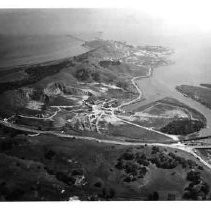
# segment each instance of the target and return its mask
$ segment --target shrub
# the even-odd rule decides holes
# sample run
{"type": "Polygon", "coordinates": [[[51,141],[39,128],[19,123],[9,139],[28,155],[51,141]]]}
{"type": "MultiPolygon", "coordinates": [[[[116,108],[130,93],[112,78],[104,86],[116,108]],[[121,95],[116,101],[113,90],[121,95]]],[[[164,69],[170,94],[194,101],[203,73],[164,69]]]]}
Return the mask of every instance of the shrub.
{"type": "Polygon", "coordinates": [[[94,185],[95,187],[100,188],[102,187],[102,183],[100,182],[96,182],[94,185]]]}
{"type": "Polygon", "coordinates": [[[46,159],[47,159],[51,160],[56,154],[54,151],[50,150],[46,153],[44,154],[46,155],[44,155],[46,159]]]}
{"type": "Polygon", "coordinates": [[[134,176],[137,175],[137,170],[138,168],[136,164],[131,163],[127,163],[125,166],[125,172],[128,174],[130,174],[134,176]]]}
{"type": "Polygon", "coordinates": [[[195,171],[191,170],[191,171],[187,173],[187,180],[193,182],[195,184],[199,183],[200,181],[200,172],[195,171]]]}
{"type": "Polygon", "coordinates": [[[83,170],[81,169],[74,169],[72,172],[72,176],[81,175],[83,175],[83,170]]]}
{"type": "Polygon", "coordinates": [[[122,170],[124,166],[123,161],[122,160],[118,160],[117,164],[115,166],[117,169],[122,170]]]}
{"type": "Polygon", "coordinates": [[[78,80],[82,81],[86,81],[90,78],[90,74],[88,69],[82,68],[80,69],[78,69],[75,74],[75,76],[78,80]]]}
{"type": "Polygon", "coordinates": [[[126,160],[133,160],[134,158],[134,154],[131,152],[128,151],[124,153],[121,157],[126,160]]]}
{"type": "Polygon", "coordinates": [[[136,154],[136,159],[137,163],[139,163],[141,165],[148,166],[149,165],[149,161],[146,159],[146,155],[144,154],[141,155],[141,156],[138,154],[136,154]]]}

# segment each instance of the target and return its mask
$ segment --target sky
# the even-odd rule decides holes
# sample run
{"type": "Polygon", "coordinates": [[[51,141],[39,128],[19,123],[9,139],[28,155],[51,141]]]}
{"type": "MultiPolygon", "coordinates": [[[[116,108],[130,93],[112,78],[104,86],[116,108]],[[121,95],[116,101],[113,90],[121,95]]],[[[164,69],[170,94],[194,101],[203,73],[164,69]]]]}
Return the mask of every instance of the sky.
{"type": "Polygon", "coordinates": [[[132,27],[138,24],[142,26],[146,30],[157,28],[159,20],[153,19],[142,14],[137,15],[134,10],[118,9],[42,9],[38,9],[18,10],[14,9],[12,10],[0,10],[0,34],[62,34],[76,32],[103,30],[108,28],[112,26],[119,27],[130,26],[132,27]]]}
{"type": "MultiPolygon", "coordinates": [[[[196,33],[201,34],[211,34],[211,14],[210,10],[211,6],[211,2],[203,0],[199,1],[195,1],[179,0],[175,1],[169,0],[132,0],[128,1],[122,0],[92,1],[88,1],[88,5],[80,0],[77,0],[75,4],[69,0],[71,6],[76,7],[83,7],[84,9],[68,9],[40,10],[30,9],[26,10],[18,9],[4,9],[0,10],[0,34],[62,34],[80,31],[102,30],[109,28],[112,24],[123,29],[124,26],[131,27],[143,27],[143,33],[152,33],[156,32],[159,34],[192,34],[196,33]],[[101,9],[86,9],[86,7],[101,8],[101,9]],[[122,9],[109,9],[116,7],[121,8],[122,9]],[[107,9],[103,9],[101,7],[107,7],[107,9]]],[[[61,7],[63,0],[59,0],[54,6],[50,5],[52,7],[61,7]]],[[[45,4],[39,4],[34,7],[45,7],[45,4]]],[[[17,5],[21,7],[21,3],[17,5]]]]}

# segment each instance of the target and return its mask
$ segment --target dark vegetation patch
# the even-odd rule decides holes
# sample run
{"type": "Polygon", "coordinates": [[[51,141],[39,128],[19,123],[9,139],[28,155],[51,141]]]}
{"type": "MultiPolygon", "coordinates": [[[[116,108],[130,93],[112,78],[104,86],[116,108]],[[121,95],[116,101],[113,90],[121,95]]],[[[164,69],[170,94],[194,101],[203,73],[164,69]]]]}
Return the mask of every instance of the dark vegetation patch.
{"type": "MultiPolygon", "coordinates": [[[[188,170],[196,168],[196,164],[192,160],[187,160],[172,152],[164,151],[163,148],[155,147],[125,147],[114,145],[96,143],[71,139],[60,139],[54,136],[46,135],[31,138],[18,134],[11,137],[5,133],[5,138],[0,140],[0,154],[5,156],[10,162],[1,157],[0,162],[1,168],[0,181],[4,187],[1,187],[1,200],[67,200],[73,196],[78,196],[80,200],[155,200],[160,199],[160,193],[155,189],[144,194],[140,195],[139,183],[143,183],[144,177],[150,176],[152,168],[156,166],[160,170],[177,170],[178,167],[184,170],[188,170]],[[152,159],[158,159],[152,163],[152,159]],[[24,192],[19,192],[20,188],[24,192]]],[[[163,190],[168,191],[168,186],[163,185],[163,190]]],[[[201,170],[200,174],[204,174],[205,170],[201,170]]]]}
{"type": "Polygon", "coordinates": [[[47,120],[43,121],[45,120],[33,119],[33,120],[29,118],[24,118],[17,116],[15,119],[15,123],[22,126],[29,127],[33,129],[36,129],[45,131],[52,130],[54,127],[54,122],[50,120],[47,120]]]}
{"type": "Polygon", "coordinates": [[[202,179],[201,174],[199,171],[192,170],[187,173],[187,180],[190,181],[189,185],[185,188],[185,192],[183,196],[184,199],[189,200],[206,200],[208,196],[210,189],[209,185],[202,179]]]}
{"type": "Polygon", "coordinates": [[[110,66],[111,65],[119,65],[122,63],[118,60],[113,60],[115,61],[111,60],[103,60],[99,62],[99,65],[102,67],[106,68],[110,66]]]}
{"type": "Polygon", "coordinates": [[[14,137],[20,135],[26,135],[30,133],[28,132],[23,131],[19,130],[16,130],[12,128],[3,126],[4,125],[0,125],[0,135],[5,136],[5,135],[9,137],[14,137]]]}
{"type": "Polygon", "coordinates": [[[71,61],[65,60],[61,61],[59,61],[59,62],[47,65],[40,65],[42,64],[37,65],[33,65],[25,68],[24,70],[27,74],[28,76],[22,80],[20,80],[12,82],[0,83],[0,93],[2,93],[5,91],[9,90],[13,90],[21,87],[24,86],[33,84],[48,76],[54,75],[55,74],[62,70],[64,68],[72,64],[71,61]]]}
{"type": "Polygon", "coordinates": [[[175,120],[169,123],[165,126],[160,129],[160,131],[165,133],[177,135],[185,135],[200,131],[204,126],[203,122],[195,120],[183,119],[178,119],[180,120],[175,120]]]}
{"type": "Polygon", "coordinates": [[[180,157],[171,152],[167,154],[163,153],[157,153],[157,155],[153,157],[153,155],[150,159],[151,163],[155,164],[157,166],[155,167],[166,169],[171,169],[175,168],[179,165],[181,165],[183,169],[184,168],[188,168],[186,167],[192,168],[197,165],[194,162],[190,160],[185,160],[185,158],[180,157]]]}
{"type": "Polygon", "coordinates": [[[190,160],[186,160],[185,158],[177,156],[172,152],[166,153],[160,150],[159,147],[153,146],[151,150],[151,154],[149,155],[145,155],[147,154],[136,152],[135,154],[132,150],[128,150],[125,152],[119,157],[115,166],[118,170],[120,170],[124,172],[123,179],[124,182],[133,182],[137,180],[139,178],[144,178],[146,174],[149,169],[149,165],[151,164],[155,164],[157,168],[166,169],[173,169],[179,166],[181,166],[183,169],[188,168],[192,168],[196,167],[196,163],[194,161],[190,160]]]}
{"type": "Polygon", "coordinates": [[[0,177],[0,201],[34,201],[55,200],[59,201],[64,199],[60,192],[62,188],[66,189],[67,188],[64,184],[48,174],[44,168],[43,164],[31,161],[23,160],[19,158],[13,157],[0,153],[0,166],[1,170],[0,177]]]}
{"type": "Polygon", "coordinates": [[[76,71],[75,76],[77,79],[77,80],[81,81],[85,81],[89,82],[93,81],[100,82],[101,78],[100,73],[95,71],[90,70],[92,69],[86,68],[80,68],[76,71]]]}
{"type": "Polygon", "coordinates": [[[52,97],[50,98],[48,103],[46,104],[49,106],[71,106],[76,105],[75,101],[70,99],[68,99],[64,97],[59,95],[59,96],[52,97]]]}

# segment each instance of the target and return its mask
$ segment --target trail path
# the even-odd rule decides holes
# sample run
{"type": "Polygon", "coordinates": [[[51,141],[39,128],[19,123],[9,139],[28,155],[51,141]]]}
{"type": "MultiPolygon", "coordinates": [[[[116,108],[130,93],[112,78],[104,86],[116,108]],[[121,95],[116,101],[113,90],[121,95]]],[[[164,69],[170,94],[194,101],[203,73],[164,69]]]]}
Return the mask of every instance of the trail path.
{"type": "MultiPolygon", "coordinates": [[[[166,134],[155,130],[151,128],[146,127],[127,121],[117,117],[114,113],[114,111],[119,109],[123,107],[124,106],[129,105],[133,103],[142,98],[142,92],[139,88],[135,81],[136,80],[142,78],[150,77],[152,73],[152,69],[150,66],[149,73],[147,76],[134,77],[131,81],[137,90],[139,94],[139,96],[131,101],[123,103],[119,106],[115,108],[112,108],[111,112],[111,116],[125,123],[145,129],[152,132],[156,132],[157,133],[168,137],[176,141],[177,141],[177,143],[170,144],[154,143],[143,142],[139,143],[137,142],[115,141],[117,140],[100,139],[92,137],[82,136],[71,135],[60,132],[50,131],[43,131],[29,128],[25,127],[15,124],[9,122],[8,119],[0,120],[0,124],[1,124],[7,127],[27,132],[34,133],[29,135],[32,137],[35,136],[42,134],[48,134],[58,136],[58,137],[80,139],[91,141],[95,141],[101,143],[113,144],[129,146],[134,146],[149,145],[165,147],[173,148],[178,149],[185,151],[190,154],[191,154],[195,157],[202,163],[210,169],[211,169],[211,165],[208,163],[195,152],[194,153],[195,148],[193,147],[188,146],[179,142],[178,142],[178,138],[175,136],[166,134]]],[[[60,111],[63,106],[55,106],[58,110],[52,115],[48,117],[44,118],[31,117],[23,116],[21,117],[25,117],[35,119],[51,119],[60,111]]],[[[99,113],[98,114],[96,125],[97,130],[99,131],[99,129],[98,125],[101,118],[105,112],[104,110],[97,110],[95,111],[99,113]]]]}

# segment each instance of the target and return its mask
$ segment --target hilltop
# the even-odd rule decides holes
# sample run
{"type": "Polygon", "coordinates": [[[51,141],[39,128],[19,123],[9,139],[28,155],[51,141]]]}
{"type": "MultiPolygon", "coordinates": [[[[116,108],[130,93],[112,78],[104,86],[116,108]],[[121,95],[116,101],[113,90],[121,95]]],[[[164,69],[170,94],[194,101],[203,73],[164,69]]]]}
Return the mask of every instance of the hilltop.
{"type": "MultiPolygon", "coordinates": [[[[139,77],[149,77],[153,68],[162,65],[166,65],[170,63],[167,59],[167,56],[172,53],[172,50],[158,46],[133,46],[123,42],[108,40],[97,39],[92,41],[84,42],[83,47],[87,48],[88,52],[69,58],[33,65],[27,65],[1,72],[4,82],[0,83],[1,98],[3,102],[0,108],[0,112],[3,118],[7,118],[19,125],[26,126],[34,129],[55,130],[69,134],[91,136],[95,135],[106,136],[111,134],[119,138],[119,134],[113,133],[113,129],[117,126],[122,125],[134,130],[136,134],[132,138],[146,137],[151,138],[150,132],[133,126],[125,125],[122,120],[116,118],[116,114],[121,106],[134,102],[142,98],[140,93],[132,80],[139,77]]],[[[163,136],[156,132],[152,139],[163,138],[163,136]]]]}

